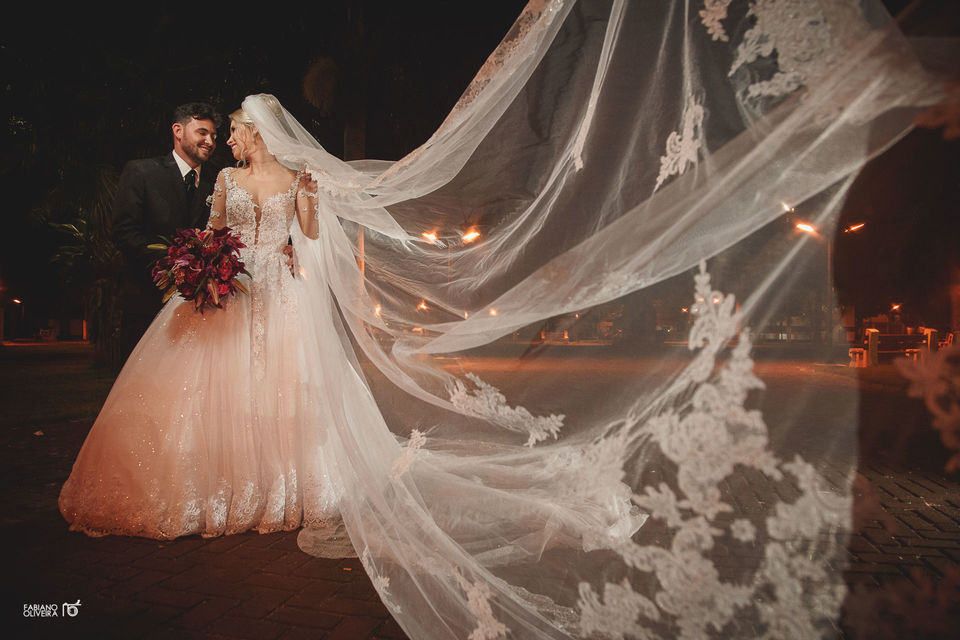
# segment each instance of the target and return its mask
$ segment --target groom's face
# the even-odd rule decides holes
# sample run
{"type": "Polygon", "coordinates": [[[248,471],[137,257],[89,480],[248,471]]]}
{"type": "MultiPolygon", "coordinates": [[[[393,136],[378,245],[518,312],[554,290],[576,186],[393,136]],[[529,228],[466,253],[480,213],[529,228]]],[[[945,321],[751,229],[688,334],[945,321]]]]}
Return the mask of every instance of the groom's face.
{"type": "Polygon", "coordinates": [[[216,128],[213,120],[193,118],[185,124],[181,123],[173,123],[174,146],[181,154],[196,164],[201,164],[209,159],[216,147],[216,128]]]}

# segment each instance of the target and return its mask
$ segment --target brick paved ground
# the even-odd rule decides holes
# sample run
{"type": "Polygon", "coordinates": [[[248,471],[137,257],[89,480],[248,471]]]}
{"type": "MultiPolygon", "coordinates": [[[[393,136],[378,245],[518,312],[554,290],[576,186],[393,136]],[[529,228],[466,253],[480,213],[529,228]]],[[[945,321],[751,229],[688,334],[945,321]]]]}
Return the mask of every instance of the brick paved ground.
{"type": "MultiPolygon", "coordinates": [[[[5,426],[0,434],[5,508],[0,515],[3,550],[11,571],[6,577],[2,602],[17,637],[96,638],[313,638],[360,640],[368,638],[398,639],[406,637],[379,601],[358,560],[320,560],[298,551],[295,532],[262,536],[254,533],[205,540],[194,537],[168,542],[118,537],[94,539],[68,531],[56,508],[56,496],[91,423],[90,419],[39,425],[5,426]],[[22,605],[72,602],[81,601],[79,616],[71,619],[23,619],[22,605]]],[[[958,597],[960,585],[947,589],[960,561],[960,478],[942,473],[945,456],[919,402],[905,400],[902,381],[891,368],[875,370],[860,378],[851,370],[803,365],[795,375],[819,375],[826,385],[856,385],[862,390],[861,474],[866,478],[858,508],[859,531],[851,538],[846,576],[853,591],[847,603],[844,626],[859,625],[853,637],[950,637],[960,623],[949,599],[958,597]],[[868,429],[876,413],[899,412],[895,433],[868,429]],[[902,611],[891,610],[890,596],[897,593],[902,611]],[[883,632],[869,628],[870,623],[883,621],[883,632]]]]}

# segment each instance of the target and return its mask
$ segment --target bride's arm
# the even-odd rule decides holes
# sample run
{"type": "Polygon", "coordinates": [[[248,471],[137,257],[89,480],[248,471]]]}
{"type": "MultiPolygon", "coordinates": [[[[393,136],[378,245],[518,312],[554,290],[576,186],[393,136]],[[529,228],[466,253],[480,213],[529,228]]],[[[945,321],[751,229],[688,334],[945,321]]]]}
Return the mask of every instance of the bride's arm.
{"type": "Polygon", "coordinates": [[[315,239],[319,236],[319,224],[317,218],[317,183],[311,179],[308,172],[304,170],[297,191],[296,202],[297,216],[303,234],[308,238],[315,239]]]}
{"type": "Polygon", "coordinates": [[[226,200],[225,181],[225,168],[219,174],[215,183],[213,201],[210,212],[207,228],[212,229],[219,229],[226,226],[226,221],[225,204],[226,200]]]}

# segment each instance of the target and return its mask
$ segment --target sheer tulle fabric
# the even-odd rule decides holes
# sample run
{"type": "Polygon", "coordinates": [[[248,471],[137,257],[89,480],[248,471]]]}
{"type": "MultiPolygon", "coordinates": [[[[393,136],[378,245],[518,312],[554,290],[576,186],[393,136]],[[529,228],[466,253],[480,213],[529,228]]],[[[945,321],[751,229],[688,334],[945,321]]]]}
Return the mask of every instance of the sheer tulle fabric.
{"type": "MultiPolygon", "coordinates": [[[[398,162],[341,162],[326,153],[291,116],[257,95],[243,102],[273,154],[291,167],[304,166],[319,185],[320,242],[294,242],[307,274],[322,273],[318,287],[331,289],[379,410],[360,431],[336,423],[345,493],[339,507],[352,542],[386,605],[412,638],[588,637],[808,637],[833,634],[845,591],[840,574],[850,516],[849,487],[853,469],[856,391],[807,376],[763,378],[775,365],[752,360],[753,341],[825,281],[824,245],[856,169],[907,131],[916,106],[935,100],[936,86],[920,72],[878,6],[837,0],[643,3],[532,1],[438,131],[421,147],[398,162]],[[631,340],[603,340],[579,354],[558,337],[617,314],[642,326],[631,340]],[[679,333],[687,349],[644,344],[653,317],[679,333]],[[821,236],[802,236],[783,221],[784,209],[802,208],[821,236]]],[[[325,536],[306,529],[299,535],[303,550],[324,556],[325,536]]]]}

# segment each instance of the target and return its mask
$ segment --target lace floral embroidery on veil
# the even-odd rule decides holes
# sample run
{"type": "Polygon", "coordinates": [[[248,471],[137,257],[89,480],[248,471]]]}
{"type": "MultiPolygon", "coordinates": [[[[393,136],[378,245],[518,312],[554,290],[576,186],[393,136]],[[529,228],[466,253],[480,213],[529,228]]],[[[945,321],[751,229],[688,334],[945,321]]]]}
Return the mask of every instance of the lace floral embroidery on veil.
{"type": "Polygon", "coordinates": [[[474,374],[469,373],[465,376],[476,385],[477,389],[471,390],[460,380],[455,380],[449,391],[451,403],[464,413],[489,419],[506,428],[516,431],[528,433],[529,437],[525,445],[530,447],[551,436],[556,439],[563,424],[564,414],[552,414],[548,416],[535,416],[524,407],[511,407],[507,404],[505,396],[495,387],[485,382],[474,374]]]}
{"type": "Polygon", "coordinates": [[[845,594],[844,584],[832,578],[829,562],[837,560],[841,547],[835,534],[847,526],[851,503],[847,494],[837,494],[812,466],[797,455],[791,462],[782,462],[768,449],[767,430],[761,413],[743,408],[749,391],[764,386],[753,372],[748,331],[740,329],[740,313],[735,311],[734,298],[712,290],[705,264],[701,261],[692,313],[696,319],[687,346],[699,353],[667,393],[675,401],[641,429],[676,468],[674,486],[664,481],[632,497],[634,502],[674,535],[668,548],[624,540],[616,549],[628,567],[654,574],[660,586],[654,598],[658,606],[632,588],[629,580],[602,585],[602,599],[592,585],[583,581],[578,588],[581,631],[620,638],[660,636],[640,621],[641,616],[652,623],[674,625],[682,638],[706,637],[710,628],[721,632],[741,609],[755,606],[757,619],[767,626],[766,638],[820,636],[819,624],[828,622],[837,615],[845,594]],[[800,494],[792,503],[781,498],[765,521],[760,513],[733,519],[722,515],[735,510],[723,499],[722,486],[736,471],[756,473],[757,479],[778,488],[769,495],[800,494]],[[754,543],[763,554],[752,580],[725,581],[710,555],[719,539],[728,544],[731,539],[741,544],[754,543]],[[735,338],[739,340],[728,361],[717,368],[717,353],[735,338]],[[757,536],[763,531],[766,546],[757,536]]]}
{"type": "Polygon", "coordinates": [[[391,466],[390,475],[392,480],[396,480],[409,470],[417,456],[419,451],[426,442],[426,435],[419,430],[415,429],[411,431],[410,437],[400,456],[394,460],[391,466]]]}
{"type": "Polygon", "coordinates": [[[698,153],[702,144],[702,128],[704,113],[702,105],[697,104],[694,98],[690,97],[682,118],[682,126],[679,132],[670,132],[666,142],[666,154],[660,157],[660,169],[654,190],[658,190],[667,178],[673,175],[684,173],[689,165],[696,164],[698,160],[698,153]]]}
{"type": "Polygon", "coordinates": [[[468,599],[467,606],[470,612],[476,618],[477,626],[468,637],[468,640],[494,640],[507,637],[508,628],[494,617],[490,601],[491,593],[489,585],[485,581],[469,582],[458,569],[454,574],[458,583],[466,594],[468,599]]]}
{"type": "Polygon", "coordinates": [[[704,9],[698,11],[702,22],[707,28],[708,32],[714,41],[728,41],[729,39],[720,21],[727,17],[727,10],[731,0],[704,0],[704,9]]]}
{"type": "MultiPolygon", "coordinates": [[[[771,58],[776,51],[777,71],[770,79],[753,81],[747,88],[746,97],[752,99],[784,96],[807,84],[812,80],[824,76],[841,58],[845,49],[837,40],[836,25],[843,24],[848,31],[864,23],[858,4],[849,0],[829,0],[819,3],[791,0],[756,0],[750,4],[749,12],[756,20],[755,26],[747,31],[738,47],[728,75],[732,77],[738,70],[755,62],[760,58],[771,58]]],[[[856,37],[857,33],[844,33],[845,38],[856,37]]]]}

